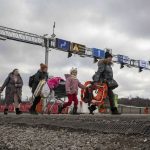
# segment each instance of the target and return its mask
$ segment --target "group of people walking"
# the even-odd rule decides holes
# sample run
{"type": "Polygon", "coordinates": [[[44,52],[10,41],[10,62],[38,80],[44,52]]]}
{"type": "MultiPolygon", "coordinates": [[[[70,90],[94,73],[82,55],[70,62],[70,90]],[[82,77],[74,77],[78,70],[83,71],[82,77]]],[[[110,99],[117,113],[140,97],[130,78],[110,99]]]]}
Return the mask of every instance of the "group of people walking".
{"type": "MultiPolygon", "coordinates": [[[[4,110],[4,114],[8,114],[8,106],[13,103],[14,103],[16,114],[22,114],[22,113],[19,108],[19,104],[21,103],[22,89],[23,85],[23,81],[21,77],[18,69],[14,69],[8,76],[3,84],[0,89],[0,92],[3,92],[4,88],[6,88],[5,95],[5,101],[6,105],[4,110]]],[[[106,52],[105,57],[105,59],[99,60],[98,65],[98,69],[96,73],[94,74],[93,78],[93,82],[103,82],[107,83],[108,87],[108,95],[112,114],[119,114],[119,113],[114,103],[114,96],[113,89],[117,87],[117,83],[113,78],[112,62],[112,58],[113,56],[108,52],[106,52]]],[[[86,87],[80,83],[77,77],[78,72],[76,68],[72,68],[70,72],[70,74],[65,74],[66,80],[66,86],[65,84],[66,90],[66,94],[68,97],[68,102],[66,102],[61,106],[59,106],[59,113],[68,106],[69,106],[74,102],[73,114],[79,114],[77,113],[78,103],[78,97],[77,99],[78,92],[78,88],[86,89],[86,87]]],[[[32,78],[32,84],[30,85],[32,89],[32,90],[33,95],[40,81],[43,80],[47,81],[48,79],[48,69],[47,65],[43,64],[40,64],[40,68],[37,72],[32,78]]],[[[32,114],[37,114],[36,109],[37,104],[41,101],[41,96],[37,96],[35,97],[34,98],[33,103],[29,111],[32,114]]],[[[95,111],[96,107],[97,106],[90,106],[89,109],[90,113],[94,111],[95,111]]]]}
{"type": "MultiPolygon", "coordinates": [[[[4,92],[3,91],[6,87],[5,94],[5,105],[4,114],[8,115],[8,108],[10,104],[14,103],[16,114],[22,114],[22,113],[19,108],[20,102],[21,104],[22,94],[23,81],[22,79],[18,69],[14,69],[8,76],[4,82],[0,89],[0,92],[4,92]]],[[[32,87],[32,94],[34,94],[34,92],[36,89],[36,88],[41,80],[46,80],[48,79],[48,75],[47,71],[48,69],[47,65],[43,64],[40,64],[40,68],[34,76],[32,87]]],[[[42,97],[38,96],[36,97],[35,97],[32,105],[29,111],[32,114],[37,114],[36,109],[36,105],[40,102],[41,98],[42,97]]]]}

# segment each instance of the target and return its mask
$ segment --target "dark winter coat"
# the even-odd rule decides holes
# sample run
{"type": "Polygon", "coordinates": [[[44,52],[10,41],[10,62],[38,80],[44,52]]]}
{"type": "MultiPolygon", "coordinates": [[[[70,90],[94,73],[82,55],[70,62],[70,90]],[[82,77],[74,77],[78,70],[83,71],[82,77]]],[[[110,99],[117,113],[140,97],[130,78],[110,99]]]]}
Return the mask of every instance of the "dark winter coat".
{"type": "Polygon", "coordinates": [[[21,103],[22,93],[23,80],[22,79],[20,75],[17,76],[17,80],[18,78],[17,82],[15,82],[13,73],[10,73],[6,79],[4,83],[1,88],[1,91],[3,91],[6,86],[5,95],[6,104],[10,104],[14,102],[14,94],[16,93],[18,95],[19,99],[18,98],[19,103],[21,103]]]}
{"type": "Polygon", "coordinates": [[[98,62],[98,68],[97,73],[96,71],[93,77],[93,79],[95,82],[102,81],[103,83],[104,80],[109,81],[113,80],[113,76],[112,63],[110,63],[105,59],[101,60],[98,62]]]}
{"type": "Polygon", "coordinates": [[[40,69],[35,75],[33,84],[32,88],[32,92],[33,94],[36,89],[38,85],[41,80],[47,80],[48,78],[48,73],[46,72],[42,72],[40,69]]]}

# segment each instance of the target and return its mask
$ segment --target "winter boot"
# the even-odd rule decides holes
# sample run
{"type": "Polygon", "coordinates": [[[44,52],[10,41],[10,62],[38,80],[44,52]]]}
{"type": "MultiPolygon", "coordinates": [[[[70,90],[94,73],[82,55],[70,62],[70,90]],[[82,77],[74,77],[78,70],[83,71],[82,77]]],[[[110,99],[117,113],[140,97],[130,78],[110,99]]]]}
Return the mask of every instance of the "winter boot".
{"type": "Polygon", "coordinates": [[[34,115],[38,115],[38,113],[34,110],[31,108],[29,109],[29,113],[34,115]]]}
{"type": "Polygon", "coordinates": [[[4,115],[7,115],[8,113],[8,109],[4,109],[4,115]]]}
{"type": "Polygon", "coordinates": [[[61,114],[64,108],[62,105],[59,105],[58,108],[58,114],[61,114]]]}
{"type": "Polygon", "coordinates": [[[111,110],[112,115],[121,115],[121,113],[119,113],[117,108],[116,107],[112,107],[111,110]]]}
{"type": "Polygon", "coordinates": [[[79,113],[77,113],[77,107],[74,107],[73,110],[73,115],[79,115],[79,113]]]}
{"type": "Polygon", "coordinates": [[[96,111],[96,106],[94,105],[89,106],[88,108],[90,112],[89,114],[95,115],[94,114],[95,109],[96,111]]]}
{"type": "Polygon", "coordinates": [[[18,115],[22,114],[22,111],[19,110],[19,108],[14,109],[16,110],[16,114],[18,115]]]}

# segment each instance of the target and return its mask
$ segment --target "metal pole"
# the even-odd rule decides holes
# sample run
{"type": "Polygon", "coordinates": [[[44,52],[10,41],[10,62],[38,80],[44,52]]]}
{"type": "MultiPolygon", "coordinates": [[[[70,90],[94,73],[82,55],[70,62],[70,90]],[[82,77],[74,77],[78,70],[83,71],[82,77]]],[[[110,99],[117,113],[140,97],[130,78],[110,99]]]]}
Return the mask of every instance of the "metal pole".
{"type": "Polygon", "coordinates": [[[0,40],[6,41],[5,40],[8,38],[3,38],[5,37],[0,36],[0,40]]]}
{"type": "Polygon", "coordinates": [[[0,92],[0,102],[2,99],[2,94],[0,92]]]}
{"type": "Polygon", "coordinates": [[[47,46],[45,49],[45,63],[48,67],[48,58],[49,52],[47,46]]]}
{"type": "Polygon", "coordinates": [[[50,39],[46,38],[45,51],[45,63],[48,67],[48,63],[49,53],[49,40],[50,39]]]}

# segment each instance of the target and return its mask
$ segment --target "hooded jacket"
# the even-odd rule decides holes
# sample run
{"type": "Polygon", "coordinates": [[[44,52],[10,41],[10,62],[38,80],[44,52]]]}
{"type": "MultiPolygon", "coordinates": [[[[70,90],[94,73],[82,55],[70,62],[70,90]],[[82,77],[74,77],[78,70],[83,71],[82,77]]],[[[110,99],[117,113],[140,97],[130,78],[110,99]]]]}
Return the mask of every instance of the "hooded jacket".
{"type": "Polygon", "coordinates": [[[66,82],[66,86],[65,84],[66,89],[66,93],[69,94],[74,94],[78,95],[78,86],[80,88],[84,88],[84,85],[81,84],[78,79],[76,79],[72,78],[70,74],[65,74],[66,82]]]}
{"type": "Polygon", "coordinates": [[[15,82],[13,73],[10,73],[3,84],[1,88],[1,91],[3,91],[6,86],[5,96],[6,104],[10,104],[14,102],[14,96],[15,92],[17,94],[19,99],[18,100],[19,103],[21,103],[22,95],[22,91],[23,81],[20,75],[20,73],[17,77],[17,82],[15,82]]]}
{"type": "Polygon", "coordinates": [[[97,73],[96,71],[93,77],[93,80],[96,82],[101,81],[101,82],[105,80],[108,81],[109,81],[113,80],[113,76],[112,63],[108,62],[107,59],[103,59],[99,61],[98,64],[98,68],[97,73]]]}

